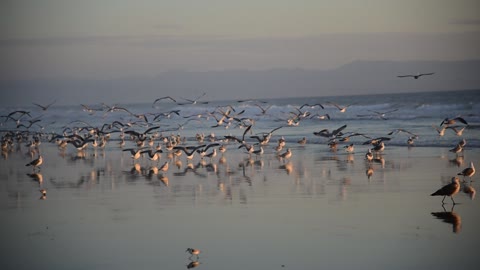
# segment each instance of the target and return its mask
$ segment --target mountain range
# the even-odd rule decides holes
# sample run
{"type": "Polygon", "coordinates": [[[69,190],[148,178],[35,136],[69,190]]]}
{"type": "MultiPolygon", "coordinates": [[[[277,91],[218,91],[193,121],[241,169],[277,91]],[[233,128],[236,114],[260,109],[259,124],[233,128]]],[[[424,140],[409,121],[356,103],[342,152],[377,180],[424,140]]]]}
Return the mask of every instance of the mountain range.
{"type": "Polygon", "coordinates": [[[65,104],[87,103],[92,104],[101,102],[118,103],[150,102],[156,98],[167,95],[177,97],[192,98],[207,92],[206,100],[221,100],[255,98],[276,98],[308,96],[327,96],[361,94],[394,93],[475,89],[480,89],[480,60],[462,61],[355,61],[335,69],[327,70],[317,70],[282,68],[263,70],[186,71],[169,71],[160,73],[153,77],[131,77],[107,79],[75,79],[63,78],[7,81],[0,81],[0,88],[4,94],[0,106],[26,104],[33,102],[47,102],[56,99],[65,104]],[[434,72],[432,76],[424,76],[418,79],[396,77],[400,75],[434,72]],[[31,100],[25,101],[28,96],[31,100]]]}

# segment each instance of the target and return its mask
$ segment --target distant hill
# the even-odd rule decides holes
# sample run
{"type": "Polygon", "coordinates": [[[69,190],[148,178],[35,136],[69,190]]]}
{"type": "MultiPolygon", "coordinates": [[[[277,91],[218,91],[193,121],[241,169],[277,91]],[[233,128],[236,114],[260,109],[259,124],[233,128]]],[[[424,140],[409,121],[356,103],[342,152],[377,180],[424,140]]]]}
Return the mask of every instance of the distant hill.
{"type": "Polygon", "coordinates": [[[0,88],[5,95],[0,102],[1,106],[25,103],[24,97],[29,97],[37,102],[47,102],[56,98],[64,104],[111,102],[125,103],[136,102],[147,102],[164,95],[192,98],[206,91],[208,100],[226,100],[230,99],[314,96],[384,93],[399,93],[419,91],[436,91],[470,89],[480,89],[480,59],[470,61],[410,61],[406,62],[388,61],[356,61],[332,70],[287,69],[283,68],[266,70],[234,70],[201,72],[175,71],[164,72],[154,77],[137,77],[101,80],[97,79],[47,79],[24,81],[0,81],[0,88]],[[431,76],[426,76],[416,80],[412,78],[398,78],[397,75],[423,73],[436,72],[431,76]]]}

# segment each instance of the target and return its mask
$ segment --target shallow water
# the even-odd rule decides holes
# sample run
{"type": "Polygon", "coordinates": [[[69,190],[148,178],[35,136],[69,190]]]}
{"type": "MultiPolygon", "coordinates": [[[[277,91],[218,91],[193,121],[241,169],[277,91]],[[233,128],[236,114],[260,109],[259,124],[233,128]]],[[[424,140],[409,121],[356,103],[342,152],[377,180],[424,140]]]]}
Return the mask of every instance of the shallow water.
{"type": "MultiPolygon", "coordinates": [[[[87,150],[84,157],[78,157],[74,148],[68,148],[63,154],[53,144],[43,143],[40,147],[46,160],[41,170],[41,184],[25,164],[30,160],[25,149],[11,153],[0,161],[0,200],[2,269],[185,269],[191,261],[185,250],[190,247],[201,249],[198,269],[389,269],[476,269],[476,254],[480,247],[477,236],[480,220],[479,201],[461,192],[454,198],[458,204],[453,208],[449,197],[442,208],[441,197],[428,196],[473,161],[477,164],[480,159],[480,148],[466,149],[462,160],[443,147],[409,147],[388,146],[383,155],[384,162],[368,163],[362,158],[368,146],[357,146],[354,155],[342,151],[330,152],[324,144],[292,145],[293,156],[290,161],[277,160],[270,147],[263,156],[248,159],[248,155],[233,150],[233,144],[222,160],[219,154],[213,161],[206,159],[203,165],[195,158],[196,170],[188,170],[185,158],[180,156],[181,164],[178,168],[172,160],[168,173],[148,173],[151,166],[160,165],[168,158],[164,153],[159,164],[145,159],[139,161],[136,169],[128,152],[122,152],[113,145],[105,150],[87,150]],[[432,214],[439,212],[452,223],[446,223],[432,214]],[[46,200],[40,199],[40,188],[48,189],[46,200]],[[375,171],[369,179],[365,173],[369,166],[375,171]]],[[[471,185],[479,190],[477,180],[471,185]]]]}

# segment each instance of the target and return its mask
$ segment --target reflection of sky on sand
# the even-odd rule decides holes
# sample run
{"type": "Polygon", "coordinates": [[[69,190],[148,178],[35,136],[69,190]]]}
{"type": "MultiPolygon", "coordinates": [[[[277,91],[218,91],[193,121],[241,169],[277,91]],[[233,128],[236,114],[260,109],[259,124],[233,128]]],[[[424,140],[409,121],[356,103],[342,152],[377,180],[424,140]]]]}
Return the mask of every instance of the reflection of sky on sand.
{"type": "MultiPolygon", "coordinates": [[[[203,249],[199,269],[251,269],[279,269],[282,264],[289,268],[367,269],[376,268],[427,268],[440,258],[455,258],[434,267],[442,269],[471,267],[478,242],[472,238],[480,224],[480,213],[477,200],[471,200],[470,193],[461,192],[454,198],[459,204],[449,212],[441,208],[441,198],[428,195],[446,183],[460,170],[449,161],[452,155],[439,148],[391,148],[374,161],[365,162],[363,149],[358,147],[355,153],[331,152],[322,147],[292,147],[293,157],[288,160],[278,160],[272,152],[257,156],[227,152],[214,158],[201,161],[197,157],[190,161],[183,156],[169,160],[165,154],[159,162],[141,158],[133,162],[128,153],[114,149],[77,151],[68,148],[62,155],[57,148],[44,145],[43,149],[47,165],[34,173],[23,165],[31,158],[15,151],[0,163],[2,180],[0,188],[1,212],[4,222],[1,226],[2,245],[9,268],[39,268],[60,269],[72,264],[81,268],[127,269],[142,265],[166,269],[186,268],[187,263],[184,249],[193,246],[203,249]],[[166,173],[158,170],[167,159],[171,165],[166,173]],[[39,200],[41,187],[49,193],[45,200],[39,200]],[[367,169],[372,169],[374,173],[368,177],[367,169]],[[28,251],[29,260],[22,260],[28,251]]],[[[466,161],[479,160],[479,150],[473,149],[465,154],[466,161]]],[[[451,203],[444,206],[450,210],[451,203]]]]}

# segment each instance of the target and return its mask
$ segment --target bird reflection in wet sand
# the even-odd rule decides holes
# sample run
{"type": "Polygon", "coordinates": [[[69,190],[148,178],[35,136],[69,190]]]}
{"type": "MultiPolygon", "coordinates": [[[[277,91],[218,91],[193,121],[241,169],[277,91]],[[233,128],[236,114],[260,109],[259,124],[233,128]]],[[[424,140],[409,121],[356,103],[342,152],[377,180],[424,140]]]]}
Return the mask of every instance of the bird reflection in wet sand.
{"type": "Polygon", "coordinates": [[[45,200],[46,198],[47,193],[46,189],[40,189],[41,197],[40,198],[41,200],[45,200]]]}
{"type": "Polygon", "coordinates": [[[192,261],[187,265],[187,269],[195,268],[196,267],[200,265],[200,262],[196,261],[192,261]]]}
{"type": "Polygon", "coordinates": [[[447,212],[444,206],[442,204],[442,207],[444,211],[442,212],[432,212],[431,214],[438,219],[439,219],[446,223],[452,224],[452,227],[453,233],[459,233],[461,229],[461,223],[462,223],[460,215],[454,212],[453,213],[454,206],[452,206],[451,212],[447,212]]]}
{"type": "Polygon", "coordinates": [[[449,160],[451,164],[456,165],[458,167],[462,166],[464,162],[464,157],[462,156],[456,156],[456,157],[450,160],[449,160]]]}
{"type": "Polygon", "coordinates": [[[279,166],[279,169],[284,170],[288,174],[286,175],[290,175],[291,174],[293,170],[293,166],[292,162],[289,162],[283,165],[279,166]]]}
{"type": "Polygon", "coordinates": [[[38,182],[40,186],[42,185],[43,181],[43,175],[40,173],[33,173],[31,174],[27,174],[32,180],[38,182]]]}
{"type": "Polygon", "coordinates": [[[368,179],[369,181],[370,179],[374,173],[374,169],[372,167],[368,167],[366,171],[366,175],[368,179]]]}
{"type": "Polygon", "coordinates": [[[472,200],[474,199],[476,194],[476,190],[469,184],[465,183],[464,187],[463,188],[463,192],[467,194],[470,198],[472,200]]]}
{"type": "Polygon", "coordinates": [[[168,187],[169,185],[169,178],[167,176],[163,175],[158,175],[158,179],[166,186],[168,187]]]}

